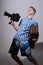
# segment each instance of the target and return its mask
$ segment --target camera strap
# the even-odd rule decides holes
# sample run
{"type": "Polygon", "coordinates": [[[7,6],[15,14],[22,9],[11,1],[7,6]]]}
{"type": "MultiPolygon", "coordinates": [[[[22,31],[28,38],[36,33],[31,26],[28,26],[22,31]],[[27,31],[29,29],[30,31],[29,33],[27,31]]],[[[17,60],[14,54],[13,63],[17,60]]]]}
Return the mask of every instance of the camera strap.
{"type": "Polygon", "coordinates": [[[19,23],[19,27],[21,25],[22,19],[21,19],[19,23]]]}

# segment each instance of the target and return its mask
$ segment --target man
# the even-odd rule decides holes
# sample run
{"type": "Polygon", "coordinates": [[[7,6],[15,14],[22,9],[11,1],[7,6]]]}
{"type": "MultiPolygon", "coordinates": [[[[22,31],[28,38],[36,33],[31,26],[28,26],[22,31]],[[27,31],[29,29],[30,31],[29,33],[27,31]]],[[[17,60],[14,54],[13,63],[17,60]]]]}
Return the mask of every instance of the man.
{"type": "Polygon", "coordinates": [[[11,20],[9,21],[13,22],[11,24],[13,27],[17,32],[13,39],[12,45],[11,46],[9,50],[9,54],[10,53],[12,58],[20,65],[24,65],[23,64],[20,60],[18,56],[17,56],[19,49],[20,48],[21,52],[22,57],[23,56],[26,56],[28,60],[32,62],[34,65],[38,65],[37,61],[35,60],[31,53],[31,49],[29,44],[29,51],[28,49],[26,50],[30,53],[27,53],[25,49],[24,53],[23,51],[20,47],[21,47],[22,43],[25,44],[23,43],[29,40],[29,36],[30,28],[33,24],[36,26],[38,26],[38,24],[33,18],[34,14],[35,16],[36,10],[35,8],[31,6],[31,7],[28,8],[28,17],[24,18],[21,20],[21,24],[18,25],[18,26],[11,20]]]}

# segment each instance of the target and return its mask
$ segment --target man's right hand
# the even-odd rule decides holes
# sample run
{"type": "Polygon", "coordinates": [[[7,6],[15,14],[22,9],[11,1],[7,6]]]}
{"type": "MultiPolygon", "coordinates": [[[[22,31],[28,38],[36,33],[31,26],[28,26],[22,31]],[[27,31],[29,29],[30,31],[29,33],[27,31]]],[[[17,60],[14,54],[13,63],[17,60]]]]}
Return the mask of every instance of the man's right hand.
{"type": "Polygon", "coordinates": [[[18,31],[20,28],[20,26],[16,25],[13,20],[10,20],[11,24],[16,31],[18,31]]]}
{"type": "Polygon", "coordinates": [[[10,20],[9,24],[14,25],[14,21],[12,20],[10,20]]]}

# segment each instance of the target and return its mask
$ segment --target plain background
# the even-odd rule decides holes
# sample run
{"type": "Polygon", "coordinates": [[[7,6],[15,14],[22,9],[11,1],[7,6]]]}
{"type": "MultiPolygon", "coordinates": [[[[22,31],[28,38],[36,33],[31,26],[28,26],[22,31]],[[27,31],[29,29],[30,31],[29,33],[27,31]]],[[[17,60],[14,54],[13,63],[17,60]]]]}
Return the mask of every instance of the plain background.
{"type": "MultiPolygon", "coordinates": [[[[40,34],[38,42],[43,42],[43,8],[42,3],[43,5],[43,0],[0,0],[0,52],[1,56],[0,57],[4,55],[2,54],[8,54],[9,55],[8,51],[11,44],[13,38],[16,33],[16,32],[10,24],[9,26],[8,22],[11,20],[7,18],[9,17],[5,17],[4,14],[5,10],[6,11],[12,14],[13,13],[18,13],[22,16],[20,17],[23,18],[27,16],[27,10],[29,6],[34,6],[36,8],[37,12],[35,16],[34,17],[37,22],[38,20],[39,26],[39,34],[40,34]]],[[[14,23],[18,25],[19,21],[17,24],[16,22],[14,23]]],[[[22,59],[24,58],[19,57],[22,59]]],[[[20,52],[19,55],[20,57],[20,52]]]]}

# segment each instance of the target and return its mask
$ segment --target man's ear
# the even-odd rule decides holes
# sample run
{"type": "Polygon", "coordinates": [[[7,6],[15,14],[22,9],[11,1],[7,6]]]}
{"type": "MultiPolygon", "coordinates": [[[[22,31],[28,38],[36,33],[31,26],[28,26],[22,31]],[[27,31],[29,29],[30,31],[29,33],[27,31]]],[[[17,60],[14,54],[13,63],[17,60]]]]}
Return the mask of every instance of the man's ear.
{"type": "Polygon", "coordinates": [[[33,15],[35,15],[35,12],[33,12],[33,15]]]}

